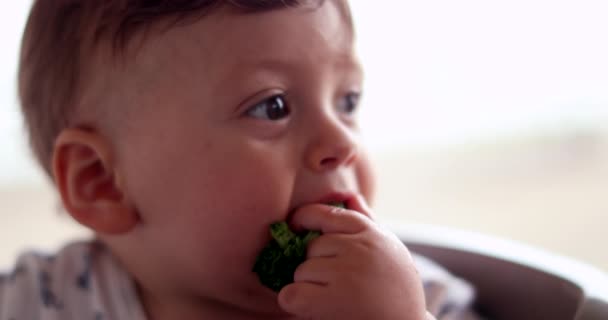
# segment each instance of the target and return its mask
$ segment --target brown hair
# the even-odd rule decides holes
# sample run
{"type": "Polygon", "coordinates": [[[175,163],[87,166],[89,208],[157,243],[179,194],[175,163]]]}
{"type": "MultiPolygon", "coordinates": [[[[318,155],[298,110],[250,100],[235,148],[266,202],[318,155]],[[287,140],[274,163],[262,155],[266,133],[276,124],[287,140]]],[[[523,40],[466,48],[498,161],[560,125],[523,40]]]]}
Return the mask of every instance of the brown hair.
{"type": "Polygon", "coordinates": [[[221,6],[230,5],[244,12],[257,12],[278,9],[290,6],[298,6],[307,1],[299,0],[35,0],[24,31],[18,76],[19,96],[31,145],[35,156],[47,174],[51,175],[51,160],[54,142],[59,133],[69,125],[78,99],[83,87],[83,72],[88,67],[87,59],[99,43],[110,44],[115,54],[125,50],[133,36],[164,20],[178,23],[192,18],[197,19],[221,6]]]}

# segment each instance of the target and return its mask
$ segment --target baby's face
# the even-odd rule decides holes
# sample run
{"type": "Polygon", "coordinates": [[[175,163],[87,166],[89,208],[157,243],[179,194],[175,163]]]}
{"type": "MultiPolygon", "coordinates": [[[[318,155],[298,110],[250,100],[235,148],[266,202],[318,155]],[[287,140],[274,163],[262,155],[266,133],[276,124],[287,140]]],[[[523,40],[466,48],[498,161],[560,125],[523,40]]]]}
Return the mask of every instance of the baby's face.
{"type": "Polygon", "coordinates": [[[126,243],[127,264],[141,273],[139,277],[169,290],[186,290],[221,297],[229,302],[248,308],[269,310],[276,300],[270,290],[262,287],[251,270],[256,256],[269,239],[268,227],[272,222],[289,219],[289,214],[304,204],[343,201],[360,193],[370,201],[373,181],[367,158],[360,144],[356,118],[358,97],[362,89],[362,72],[354,53],[351,27],[334,1],[326,1],[317,9],[293,8],[246,15],[223,9],[193,24],[175,26],[166,32],[151,36],[140,50],[132,70],[136,75],[132,90],[137,93],[130,109],[134,116],[116,143],[118,172],[128,197],[140,214],[141,224],[126,243]]]}

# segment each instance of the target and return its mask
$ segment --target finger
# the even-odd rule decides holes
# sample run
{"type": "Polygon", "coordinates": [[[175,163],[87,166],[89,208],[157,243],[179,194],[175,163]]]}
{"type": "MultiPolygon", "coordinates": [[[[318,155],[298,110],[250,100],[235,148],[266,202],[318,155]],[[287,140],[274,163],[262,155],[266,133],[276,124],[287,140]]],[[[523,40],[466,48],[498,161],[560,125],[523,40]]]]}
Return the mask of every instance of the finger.
{"type": "Polygon", "coordinates": [[[349,243],[353,240],[348,235],[342,234],[333,233],[335,234],[325,234],[321,237],[317,238],[313,240],[308,244],[307,251],[307,259],[322,257],[334,257],[340,254],[343,250],[345,244],[349,243]]]}
{"type": "Polygon", "coordinates": [[[373,220],[373,216],[372,211],[364,197],[359,194],[354,197],[349,199],[346,203],[346,206],[348,209],[356,211],[373,220]]]}
{"type": "Polygon", "coordinates": [[[304,206],[295,211],[290,221],[293,228],[297,230],[313,230],[322,232],[323,234],[338,233],[345,233],[350,234],[359,233],[367,227],[366,222],[363,215],[351,210],[338,207],[320,204],[313,204],[304,206]]]}
{"type": "Polygon", "coordinates": [[[306,282],[297,282],[286,286],[278,293],[278,301],[279,305],[285,312],[296,315],[303,318],[309,318],[311,313],[314,309],[319,297],[322,295],[322,291],[325,287],[322,285],[306,282]]]}
{"type": "Polygon", "coordinates": [[[323,257],[321,258],[315,258],[307,260],[298,266],[294,274],[294,282],[307,282],[322,285],[327,285],[332,279],[336,278],[336,270],[338,270],[336,263],[336,259],[332,258],[323,257]]]}

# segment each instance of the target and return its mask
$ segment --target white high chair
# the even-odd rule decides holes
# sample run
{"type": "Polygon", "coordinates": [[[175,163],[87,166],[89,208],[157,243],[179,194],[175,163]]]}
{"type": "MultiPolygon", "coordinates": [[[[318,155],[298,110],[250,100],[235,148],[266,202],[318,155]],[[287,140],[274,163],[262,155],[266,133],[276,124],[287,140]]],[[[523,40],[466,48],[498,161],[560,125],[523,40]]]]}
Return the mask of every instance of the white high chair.
{"type": "Polygon", "coordinates": [[[496,320],[608,320],[608,275],[596,268],[578,261],[515,242],[489,236],[449,228],[426,225],[393,225],[392,229],[408,247],[412,251],[428,257],[439,263],[456,275],[470,281],[476,289],[477,294],[475,308],[486,318],[496,320]]]}

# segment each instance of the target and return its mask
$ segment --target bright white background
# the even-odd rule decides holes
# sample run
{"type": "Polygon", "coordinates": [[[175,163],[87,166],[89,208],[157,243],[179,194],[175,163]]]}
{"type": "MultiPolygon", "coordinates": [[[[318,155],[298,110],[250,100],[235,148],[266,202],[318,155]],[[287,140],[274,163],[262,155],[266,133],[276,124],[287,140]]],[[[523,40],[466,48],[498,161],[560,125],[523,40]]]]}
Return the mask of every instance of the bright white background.
{"type": "Polygon", "coordinates": [[[354,14],[357,20],[362,56],[367,67],[368,82],[366,94],[369,98],[364,120],[373,143],[397,148],[415,144],[461,142],[469,139],[563,124],[573,125],[583,122],[604,121],[608,116],[608,1],[564,1],[542,0],[485,1],[481,0],[447,1],[361,1],[353,1],[354,14]]]}
{"type": "MultiPolygon", "coordinates": [[[[359,52],[366,70],[367,80],[361,120],[365,137],[378,165],[380,191],[376,205],[379,216],[402,223],[411,221],[440,224],[478,231],[526,242],[589,262],[608,270],[608,255],[605,251],[608,206],[604,196],[608,186],[608,144],[605,140],[608,123],[608,1],[513,0],[509,1],[457,1],[353,0],[352,7],[358,33],[359,52]]],[[[0,249],[0,266],[10,260],[10,256],[25,246],[50,246],[80,231],[56,213],[56,200],[41,173],[30,159],[16,102],[15,74],[20,36],[30,1],[3,2],[0,8],[0,215],[0,249]]]]}

